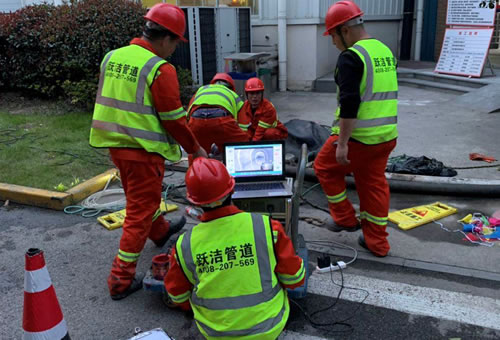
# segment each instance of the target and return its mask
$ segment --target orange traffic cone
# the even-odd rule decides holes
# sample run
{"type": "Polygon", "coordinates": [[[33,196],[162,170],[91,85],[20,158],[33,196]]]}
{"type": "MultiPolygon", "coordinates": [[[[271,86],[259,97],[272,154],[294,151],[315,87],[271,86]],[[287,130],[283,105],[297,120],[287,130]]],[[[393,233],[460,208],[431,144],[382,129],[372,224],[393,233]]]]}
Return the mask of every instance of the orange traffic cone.
{"type": "Polygon", "coordinates": [[[23,320],[24,340],[46,340],[50,339],[59,340],[61,339],[66,340],[70,339],[62,312],[44,260],[43,251],[35,248],[30,248],[25,255],[24,307],[23,314],[23,320]]]}

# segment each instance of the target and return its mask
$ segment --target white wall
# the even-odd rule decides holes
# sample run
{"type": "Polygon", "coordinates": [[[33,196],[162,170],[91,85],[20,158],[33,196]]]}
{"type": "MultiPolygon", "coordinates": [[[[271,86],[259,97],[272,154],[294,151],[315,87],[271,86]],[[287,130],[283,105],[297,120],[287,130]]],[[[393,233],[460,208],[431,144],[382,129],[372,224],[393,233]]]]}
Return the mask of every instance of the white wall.
{"type": "Polygon", "coordinates": [[[289,25],[287,32],[287,72],[288,78],[287,87],[291,90],[303,90],[308,91],[312,90],[314,80],[318,77],[316,72],[318,56],[316,35],[317,29],[317,25],[289,25]]]}
{"type": "Polygon", "coordinates": [[[333,44],[330,36],[323,36],[323,32],[325,31],[325,25],[318,25],[316,34],[317,44],[317,61],[316,72],[317,78],[334,71],[335,65],[340,52],[333,44]]]}
{"type": "MultiPolygon", "coordinates": [[[[339,52],[332,43],[330,38],[322,36],[324,29],[324,17],[329,6],[339,0],[287,0],[287,63],[288,89],[293,90],[311,90],[315,80],[329,73],[334,71],[339,52]]],[[[401,24],[403,9],[403,0],[354,0],[365,13],[365,27],[370,34],[387,44],[394,54],[398,57],[401,24]]],[[[260,13],[252,18],[252,48],[254,52],[267,51],[277,51],[278,38],[277,29],[277,0],[260,0],[260,13]]]]}
{"type": "Polygon", "coordinates": [[[277,25],[261,25],[259,26],[252,26],[252,52],[277,51],[278,41],[278,30],[277,25]]]}
{"type": "MultiPolygon", "coordinates": [[[[324,18],[328,9],[331,5],[340,0],[287,0],[287,19],[292,23],[317,23],[324,22],[324,18]]],[[[366,17],[382,17],[386,18],[393,17],[402,17],[404,0],[354,0],[364,12],[366,17]]],[[[254,18],[262,23],[271,24],[277,22],[277,0],[260,0],[259,13],[258,18],[254,18]]]]}
{"type": "Polygon", "coordinates": [[[381,41],[388,46],[396,57],[398,56],[397,52],[398,52],[400,40],[400,21],[369,21],[364,23],[365,28],[368,33],[375,38],[381,41]]]}
{"type": "MultiPolygon", "coordinates": [[[[331,38],[327,38],[322,36],[325,26],[320,24],[317,28],[317,55],[318,59],[316,69],[317,78],[320,78],[328,73],[333,72],[340,52],[338,50],[332,43],[331,38]]],[[[386,44],[397,58],[399,47],[399,39],[400,21],[369,21],[364,24],[366,30],[370,35],[386,44]]]]}
{"type": "MultiPolygon", "coordinates": [[[[287,59],[288,89],[293,90],[304,90],[308,91],[312,89],[314,81],[329,73],[333,72],[340,52],[332,43],[331,38],[322,35],[325,29],[325,25],[306,24],[308,25],[287,25],[287,59]]],[[[369,34],[385,43],[393,52],[396,57],[399,47],[400,25],[400,21],[366,21],[365,27],[369,34]]],[[[269,51],[277,51],[278,39],[277,25],[260,25],[252,27],[252,48],[254,52],[269,51]]]]}

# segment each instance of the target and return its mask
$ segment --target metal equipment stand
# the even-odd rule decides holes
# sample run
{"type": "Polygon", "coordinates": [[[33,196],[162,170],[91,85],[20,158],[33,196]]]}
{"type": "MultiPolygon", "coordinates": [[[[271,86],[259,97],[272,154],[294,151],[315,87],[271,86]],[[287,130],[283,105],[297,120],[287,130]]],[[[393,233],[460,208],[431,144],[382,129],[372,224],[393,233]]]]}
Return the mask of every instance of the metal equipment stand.
{"type": "Polygon", "coordinates": [[[487,65],[489,68],[493,76],[496,76],[496,74],[493,68],[493,66],[490,60],[489,55],[488,55],[486,60],[487,64],[487,65]]]}
{"type": "Polygon", "coordinates": [[[304,298],[307,292],[308,274],[309,274],[308,267],[308,252],[303,235],[298,233],[299,211],[301,194],[303,190],[303,185],[307,160],[307,156],[308,152],[306,144],[302,144],[301,153],[299,157],[298,162],[295,181],[294,182],[292,202],[292,209],[290,227],[290,236],[295,250],[298,256],[302,258],[305,270],[305,280],[303,285],[292,290],[288,289],[288,295],[292,298],[297,299],[304,298]]]}

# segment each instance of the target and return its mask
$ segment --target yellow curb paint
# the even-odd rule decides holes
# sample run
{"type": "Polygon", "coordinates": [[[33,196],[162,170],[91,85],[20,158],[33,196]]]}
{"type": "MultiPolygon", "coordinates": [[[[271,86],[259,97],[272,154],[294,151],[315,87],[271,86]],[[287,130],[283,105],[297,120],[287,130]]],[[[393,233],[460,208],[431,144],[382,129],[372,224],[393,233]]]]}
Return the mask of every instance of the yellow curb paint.
{"type": "Polygon", "coordinates": [[[75,204],[96,192],[103,189],[110,177],[114,176],[118,173],[118,169],[111,169],[89,180],[84,182],[65,192],[52,191],[4,183],[0,183],[0,200],[8,200],[12,202],[57,210],[63,210],[66,206],[75,204]]]}
{"type": "Polygon", "coordinates": [[[118,169],[111,169],[86,181],[66,191],[66,193],[70,194],[72,199],[71,205],[81,201],[87,197],[103,189],[110,177],[115,177],[118,173],[118,169]]]}
{"type": "Polygon", "coordinates": [[[8,200],[11,202],[58,210],[62,210],[68,203],[70,201],[71,195],[65,192],[59,192],[16,185],[3,183],[0,183],[0,200],[8,200]]]}

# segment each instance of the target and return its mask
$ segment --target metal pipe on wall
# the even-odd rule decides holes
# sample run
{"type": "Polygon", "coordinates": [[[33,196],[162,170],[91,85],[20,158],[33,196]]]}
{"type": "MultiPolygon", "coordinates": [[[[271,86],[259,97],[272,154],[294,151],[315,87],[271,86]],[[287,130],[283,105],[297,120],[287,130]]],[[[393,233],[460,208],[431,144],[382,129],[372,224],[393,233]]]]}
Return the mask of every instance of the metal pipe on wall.
{"type": "Polygon", "coordinates": [[[287,13],[286,6],[286,0],[278,0],[278,46],[279,76],[279,90],[283,92],[287,90],[287,28],[286,17],[287,13]]]}
{"type": "Polygon", "coordinates": [[[415,61],[420,61],[421,50],[422,40],[423,25],[424,5],[424,0],[417,0],[417,16],[415,46],[415,55],[414,57],[415,61]]]}
{"type": "Polygon", "coordinates": [[[415,0],[404,0],[404,4],[402,26],[401,40],[400,60],[410,60],[412,56],[411,53],[411,49],[413,34],[414,18],[415,4],[415,0]]]}

